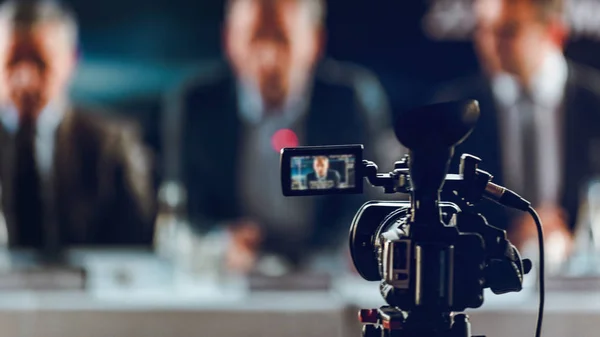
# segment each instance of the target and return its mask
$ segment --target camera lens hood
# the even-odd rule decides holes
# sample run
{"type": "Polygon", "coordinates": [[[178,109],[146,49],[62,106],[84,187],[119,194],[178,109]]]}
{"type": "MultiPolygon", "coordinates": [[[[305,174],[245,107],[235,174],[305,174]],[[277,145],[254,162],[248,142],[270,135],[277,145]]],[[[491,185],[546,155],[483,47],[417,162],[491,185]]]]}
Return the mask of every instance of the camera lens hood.
{"type": "Polygon", "coordinates": [[[407,215],[410,208],[410,202],[406,201],[369,201],[362,206],[355,216],[350,229],[349,242],[350,252],[354,265],[361,277],[368,281],[380,281],[382,277],[379,260],[380,253],[376,243],[379,236],[388,229],[389,225],[393,223],[399,218],[407,215]]]}

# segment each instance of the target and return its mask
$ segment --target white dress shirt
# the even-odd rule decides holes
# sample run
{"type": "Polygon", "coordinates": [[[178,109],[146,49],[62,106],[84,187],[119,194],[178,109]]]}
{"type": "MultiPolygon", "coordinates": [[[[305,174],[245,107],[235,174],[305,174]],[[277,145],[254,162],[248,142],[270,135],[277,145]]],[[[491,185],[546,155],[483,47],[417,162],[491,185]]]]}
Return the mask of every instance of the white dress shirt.
{"type": "MultiPolygon", "coordinates": [[[[64,117],[65,109],[58,106],[58,104],[53,104],[44,109],[40,114],[36,122],[35,157],[39,173],[43,180],[47,180],[51,172],[53,163],[56,131],[64,117]]],[[[12,135],[17,133],[19,125],[19,116],[15,107],[9,105],[0,115],[0,120],[7,132],[12,135]]]]}
{"type": "MultiPolygon", "coordinates": [[[[54,206],[55,199],[52,197],[54,193],[52,181],[53,167],[53,163],[56,141],[56,132],[64,117],[67,105],[54,103],[47,106],[39,115],[36,122],[36,135],[34,151],[34,156],[41,184],[41,195],[43,202],[45,240],[47,246],[53,248],[58,242],[58,225],[54,206]]],[[[13,136],[17,133],[19,126],[19,116],[15,107],[10,106],[0,113],[0,121],[7,132],[13,136]]]]}
{"type": "Polygon", "coordinates": [[[280,129],[290,129],[295,131],[301,145],[304,139],[304,118],[307,114],[309,95],[301,95],[298,91],[290,96],[280,111],[266,112],[264,108],[257,88],[248,83],[240,83],[238,87],[238,110],[239,116],[242,121],[241,138],[240,166],[239,170],[241,187],[240,203],[243,207],[244,212],[251,217],[264,221],[261,225],[270,227],[266,230],[275,235],[294,237],[300,239],[311,233],[307,229],[311,217],[313,204],[309,198],[288,198],[283,196],[280,183],[280,152],[273,148],[272,137],[280,129]]]}
{"type": "MultiPolygon", "coordinates": [[[[561,52],[557,50],[548,54],[544,59],[539,70],[532,79],[530,86],[527,90],[533,102],[534,127],[538,130],[537,135],[537,146],[535,162],[538,181],[536,185],[538,189],[535,193],[538,204],[550,203],[557,204],[560,200],[561,187],[563,168],[563,142],[564,136],[562,131],[563,103],[566,83],[568,75],[568,66],[561,52]]],[[[522,108],[519,104],[520,95],[523,91],[518,82],[508,74],[495,77],[492,83],[493,91],[498,104],[500,132],[503,148],[503,169],[507,187],[521,193],[520,187],[524,186],[524,175],[521,126],[519,115],[522,108]]]]}
{"type": "Polygon", "coordinates": [[[246,123],[257,124],[269,119],[276,118],[281,122],[292,123],[300,118],[306,111],[308,103],[308,95],[303,94],[311,91],[312,85],[302,89],[292,90],[283,104],[281,111],[274,111],[267,115],[261,95],[256,85],[250,82],[240,81],[237,86],[238,98],[238,110],[242,118],[246,123]]]}

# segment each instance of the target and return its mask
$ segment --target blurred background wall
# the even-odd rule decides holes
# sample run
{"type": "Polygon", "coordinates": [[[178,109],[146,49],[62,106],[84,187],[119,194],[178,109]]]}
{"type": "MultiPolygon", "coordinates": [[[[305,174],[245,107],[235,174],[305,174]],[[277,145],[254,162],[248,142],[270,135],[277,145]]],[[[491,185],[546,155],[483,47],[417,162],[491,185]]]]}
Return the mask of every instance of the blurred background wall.
{"type": "MultiPolygon", "coordinates": [[[[223,11],[223,0],[190,1],[186,0],[107,0],[99,2],[82,0],[69,0],[80,17],[82,64],[73,89],[77,100],[146,111],[146,104],[188,73],[205,67],[220,56],[220,28],[223,11]]],[[[468,38],[468,12],[469,0],[422,0],[369,2],[361,0],[329,0],[327,24],[329,31],[327,53],[335,58],[362,64],[377,74],[388,92],[395,107],[400,109],[420,103],[420,94],[430,86],[478,69],[468,38]]],[[[600,2],[596,0],[572,0],[577,28],[566,53],[577,61],[600,67],[600,44],[596,40],[600,30],[595,13],[599,13],[600,2]]]]}

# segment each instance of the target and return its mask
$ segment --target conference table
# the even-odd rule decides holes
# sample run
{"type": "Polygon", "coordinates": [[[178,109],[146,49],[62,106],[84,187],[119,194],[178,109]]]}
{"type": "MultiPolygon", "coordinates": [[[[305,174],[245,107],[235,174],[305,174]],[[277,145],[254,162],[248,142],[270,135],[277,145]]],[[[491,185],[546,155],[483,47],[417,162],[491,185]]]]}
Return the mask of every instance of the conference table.
{"type": "MultiPolygon", "coordinates": [[[[294,291],[250,291],[242,279],[228,281],[202,280],[177,274],[149,254],[137,252],[114,251],[106,252],[87,251],[74,254],[88,272],[86,289],[70,289],[47,291],[21,289],[0,291],[0,336],[39,337],[103,336],[125,337],[194,336],[291,337],[324,336],[341,337],[360,336],[361,327],[357,320],[357,308],[375,308],[384,304],[378,291],[378,284],[347,275],[334,278],[330,289],[294,291]]],[[[486,302],[481,308],[469,311],[474,336],[484,334],[490,337],[513,336],[532,336],[535,329],[538,299],[534,288],[527,288],[520,293],[497,296],[486,291],[486,302]]],[[[571,336],[580,337],[597,336],[600,326],[600,292],[553,290],[547,294],[543,337],[571,336]]]]}
{"type": "MultiPolygon", "coordinates": [[[[0,276],[0,283],[5,289],[0,291],[0,337],[77,337],[112,336],[116,337],[203,336],[239,336],[243,337],[266,336],[345,336],[345,301],[330,291],[267,291],[251,292],[243,278],[210,278],[194,277],[175,269],[172,265],[148,252],[132,249],[95,250],[91,249],[73,249],[68,255],[69,266],[85,268],[85,288],[81,288],[77,278],[78,270],[54,270],[39,277],[35,282],[25,273],[15,280],[14,276],[0,276]]],[[[15,270],[25,270],[36,265],[35,259],[26,252],[20,252],[10,257],[15,270]]]]}

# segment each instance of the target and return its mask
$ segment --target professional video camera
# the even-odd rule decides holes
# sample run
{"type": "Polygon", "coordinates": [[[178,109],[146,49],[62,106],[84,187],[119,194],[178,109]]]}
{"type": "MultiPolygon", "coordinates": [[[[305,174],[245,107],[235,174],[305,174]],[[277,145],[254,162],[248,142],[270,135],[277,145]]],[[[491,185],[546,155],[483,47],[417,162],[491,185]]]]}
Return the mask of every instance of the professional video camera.
{"type": "Polygon", "coordinates": [[[540,245],[540,309],[536,334],[540,335],[543,309],[543,237],[540,219],[529,203],[513,192],[491,182],[493,176],[477,167],[481,159],[467,154],[461,156],[460,174],[447,174],[454,147],[466,139],[479,119],[479,106],[477,101],[470,100],[435,104],[416,109],[400,116],[395,128],[397,138],[410,151],[406,157],[395,163],[395,169],[389,173],[377,173],[377,165],[362,158],[363,145],[352,145],[286,148],[281,151],[281,178],[283,194],[289,196],[362,193],[362,183],[365,176],[373,186],[382,186],[386,193],[405,193],[410,195],[410,201],[371,201],[364,204],[357,213],[350,227],[350,251],[356,269],[366,281],[380,281],[380,292],[388,305],[377,309],[361,310],[359,314],[365,337],[418,336],[451,336],[470,337],[470,325],[467,315],[459,313],[469,308],[479,308],[483,303],[483,290],[488,287],[496,294],[521,291],[524,274],[532,269],[531,261],[521,259],[519,252],[507,239],[505,231],[489,225],[485,217],[475,212],[473,206],[484,197],[506,206],[529,212],[534,218],[538,226],[540,245]],[[440,201],[441,191],[452,193],[457,201],[440,201]]]}

